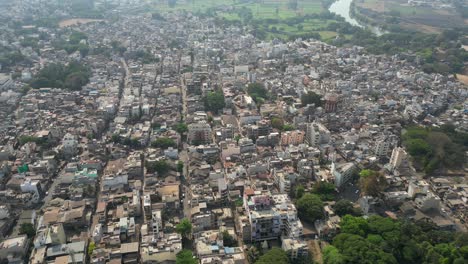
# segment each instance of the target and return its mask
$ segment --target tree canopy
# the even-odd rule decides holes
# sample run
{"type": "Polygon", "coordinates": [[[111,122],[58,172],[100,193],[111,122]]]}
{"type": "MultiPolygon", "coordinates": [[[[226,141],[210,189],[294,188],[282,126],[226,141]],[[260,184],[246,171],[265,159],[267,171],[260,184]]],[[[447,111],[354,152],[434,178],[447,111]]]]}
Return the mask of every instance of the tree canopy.
{"type": "Polygon", "coordinates": [[[188,237],[190,234],[192,230],[192,225],[189,219],[183,218],[180,223],[176,225],[176,232],[180,234],[184,237],[188,237]]]}
{"type": "Polygon", "coordinates": [[[160,175],[163,175],[169,171],[170,169],[170,167],[167,161],[165,160],[158,160],[153,162],[146,162],[145,166],[148,172],[151,173],[157,172],[159,176],[160,175]]]}
{"type": "Polygon", "coordinates": [[[314,194],[306,193],[308,194],[304,194],[301,198],[297,200],[297,204],[296,204],[299,215],[301,219],[306,221],[312,223],[316,220],[321,219],[323,216],[323,203],[319,196],[314,194]]]}
{"type": "Polygon", "coordinates": [[[403,136],[403,143],[409,153],[415,162],[416,169],[421,169],[430,174],[437,170],[446,169],[444,168],[452,169],[461,168],[465,162],[465,156],[464,152],[468,150],[468,133],[457,132],[453,126],[449,125],[445,125],[440,128],[427,129],[422,127],[413,127],[407,128],[406,132],[403,136]]]}
{"type": "Polygon", "coordinates": [[[309,104],[313,104],[317,107],[323,106],[322,105],[322,100],[321,102],[322,97],[319,95],[313,92],[309,92],[304,94],[301,96],[301,102],[303,106],[305,106],[309,104]]]}
{"type": "Polygon", "coordinates": [[[176,147],[177,145],[175,141],[173,139],[165,137],[161,137],[159,138],[158,138],[154,141],[151,144],[152,147],[162,148],[165,149],[171,147],[176,147]]]}
{"type": "Polygon", "coordinates": [[[379,196],[386,187],[387,185],[386,179],[382,173],[377,171],[367,169],[363,169],[360,173],[359,185],[361,189],[362,192],[367,195],[374,196],[379,196]]]}
{"type": "Polygon", "coordinates": [[[225,107],[225,99],[223,94],[220,90],[215,92],[210,92],[203,98],[205,109],[205,110],[213,112],[217,114],[217,113],[225,107]]]}
{"type": "Polygon", "coordinates": [[[260,257],[255,263],[256,264],[288,264],[289,260],[287,254],[282,249],[275,247],[273,247],[273,248],[260,257]]]}
{"type": "Polygon", "coordinates": [[[31,81],[30,85],[34,88],[65,88],[71,90],[79,90],[85,85],[89,82],[90,73],[89,68],[79,63],[75,62],[71,62],[67,65],[53,63],[48,65],[39,71],[39,72],[31,81]]]}
{"type": "Polygon", "coordinates": [[[327,201],[334,200],[335,195],[336,193],[335,188],[336,188],[334,184],[327,182],[318,181],[313,187],[312,193],[316,194],[323,200],[327,201]]]}
{"type": "Polygon", "coordinates": [[[262,101],[268,97],[268,92],[262,84],[258,83],[253,83],[248,85],[247,90],[248,94],[251,96],[254,101],[258,103],[258,102],[262,101]]]}
{"type": "Polygon", "coordinates": [[[236,247],[238,244],[236,239],[227,232],[229,231],[225,231],[222,233],[223,241],[223,245],[226,247],[236,247]]]}
{"type": "Polygon", "coordinates": [[[361,213],[359,209],[354,208],[354,206],[352,202],[348,200],[344,199],[337,201],[333,207],[335,212],[338,216],[343,216],[348,214],[353,215],[360,215],[361,213]]]}
{"type": "Polygon", "coordinates": [[[178,123],[178,124],[174,126],[174,130],[180,134],[182,134],[188,131],[188,126],[184,123],[178,123]]]}
{"type": "Polygon", "coordinates": [[[185,249],[181,251],[176,255],[176,264],[198,264],[198,259],[194,258],[194,257],[191,251],[185,249]]]}
{"type": "Polygon", "coordinates": [[[324,264],[358,263],[397,263],[401,264],[424,263],[445,263],[452,264],[465,263],[466,258],[468,251],[468,234],[464,233],[458,233],[438,230],[434,225],[395,220],[389,218],[377,216],[372,216],[367,219],[360,217],[355,217],[347,215],[342,218],[342,222],[340,223],[341,233],[334,237],[332,244],[324,249],[323,254],[324,264]]]}
{"type": "Polygon", "coordinates": [[[29,237],[28,238],[34,237],[36,233],[36,231],[33,225],[34,224],[28,223],[22,223],[20,226],[19,233],[21,234],[25,234],[29,237]]]}

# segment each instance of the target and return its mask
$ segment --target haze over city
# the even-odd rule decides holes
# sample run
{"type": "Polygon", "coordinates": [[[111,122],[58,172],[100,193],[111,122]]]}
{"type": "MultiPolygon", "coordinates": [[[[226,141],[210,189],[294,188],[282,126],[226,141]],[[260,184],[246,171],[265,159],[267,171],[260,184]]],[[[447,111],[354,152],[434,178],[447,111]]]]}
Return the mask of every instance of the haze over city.
{"type": "Polygon", "coordinates": [[[0,264],[87,264],[160,264],[468,264],[468,160],[468,3],[461,0],[53,0],[0,0],[0,91],[0,264]]]}

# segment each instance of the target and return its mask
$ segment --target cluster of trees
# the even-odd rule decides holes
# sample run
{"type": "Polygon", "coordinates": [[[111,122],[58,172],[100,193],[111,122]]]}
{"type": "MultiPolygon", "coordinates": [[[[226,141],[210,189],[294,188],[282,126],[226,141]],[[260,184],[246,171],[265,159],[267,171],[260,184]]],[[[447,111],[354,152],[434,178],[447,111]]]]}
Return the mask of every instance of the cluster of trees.
{"type": "Polygon", "coordinates": [[[296,201],[296,205],[298,212],[299,217],[304,221],[311,223],[319,219],[322,219],[324,215],[323,207],[323,203],[320,197],[316,194],[306,193],[300,198],[296,201]]]}
{"type": "Polygon", "coordinates": [[[150,52],[145,50],[139,50],[130,56],[132,57],[132,58],[141,60],[143,64],[149,64],[159,62],[159,58],[154,55],[150,52]]]}
{"type": "Polygon", "coordinates": [[[112,41],[111,44],[112,50],[117,53],[121,56],[124,54],[127,49],[127,48],[122,45],[119,41],[112,41]]]}
{"type": "Polygon", "coordinates": [[[216,91],[212,92],[209,92],[203,99],[204,104],[205,108],[206,111],[210,111],[217,114],[217,113],[225,107],[225,99],[222,91],[216,91]]]}
{"type": "Polygon", "coordinates": [[[360,208],[354,207],[354,205],[351,201],[344,199],[337,201],[333,207],[335,213],[339,216],[349,215],[358,216],[362,215],[362,212],[360,208]]]}
{"type": "Polygon", "coordinates": [[[359,174],[360,178],[359,179],[359,185],[361,192],[367,195],[377,197],[384,191],[387,186],[387,182],[384,175],[381,172],[373,170],[367,169],[363,169],[359,174]]]}
{"type": "Polygon", "coordinates": [[[319,181],[313,186],[312,193],[313,193],[319,196],[321,200],[327,201],[331,201],[335,199],[336,192],[336,188],[334,184],[327,182],[319,181]]]}
{"type": "Polygon", "coordinates": [[[95,8],[95,1],[93,0],[72,0],[70,3],[70,7],[69,11],[71,16],[75,17],[90,18],[102,18],[102,12],[95,8]]]}
{"type": "Polygon", "coordinates": [[[314,263],[310,257],[311,256],[305,257],[298,257],[294,259],[289,258],[286,252],[280,248],[274,247],[265,252],[264,252],[263,248],[257,245],[257,247],[253,246],[248,249],[247,254],[248,259],[249,263],[260,264],[309,264],[314,263]]]}
{"type": "Polygon", "coordinates": [[[151,144],[152,147],[161,148],[165,149],[171,147],[177,147],[177,145],[175,141],[173,139],[165,137],[161,137],[159,138],[158,138],[154,141],[151,144]]]}
{"type": "Polygon", "coordinates": [[[184,219],[181,220],[180,223],[176,225],[176,232],[182,235],[182,237],[183,237],[187,238],[191,233],[192,229],[192,225],[189,219],[184,218],[184,219]]]}
{"type": "Polygon", "coordinates": [[[411,51],[419,55],[422,60],[422,66],[424,71],[430,73],[434,72],[444,74],[461,72],[464,67],[464,61],[468,60],[468,52],[461,48],[461,43],[463,36],[467,34],[467,29],[462,29],[444,30],[440,35],[408,31],[400,28],[387,34],[381,36],[377,36],[370,31],[347,25],[353,31],[346,34],[353,34],[351,38],[341,38],[333,43],[337,45],[341,45],[349,43],[365,47],[370,52],[376,54],[393,54],[411,51]]]}
{"type": "Polygon", "coordinates": [[[116,143],[117,143],[135,148],[137,148],[141,146],[141,145],[140,141],[136,138],[123,138],[118,134],[113,134],[111,137],[111,142],[116,143]]]}
{"type": "Polygon", "coordinates": [[[224,231],[222,234],[223,240],[223,245],[226,247],[234,247],[238,246],[238,242],[237,241],[234,237],[230,235],[228,231],[224,231]]]}
{"type": "Polygon", "coordinates": [[[273,247],[273,248],[266,252],[266,253],[259,257],[255,264],[289,264],[289,260],[287,255],[282,249],[275,247],[273,247]]]}
{"type": "Polygon", "coordinates": [[[82,43],[82,40],[87,40],[88,38],[86,34],[82,32],[77,31],[73,31],[68,38],[68,41],[64,40],[62,40],[58,41],[53,44],[56,49],[60,50],[64,50],[69,54],[79,51],[82,57],[83,56],[84,57],[88,55],[90,49],[88,45],[86,43],[82,43]]]}
{"type": "Polygon", "coordinates": [[[169,172],[170,168],[171,168],[169,163],[165,160],[156,160],[158,161],[150,162],[145,162],[145,166],[147,170],[148,173],[152,173],[157,172],[159,176],[160,175],[163,175],[169,172]]]}
{"type": "Polygon", "coordinates": [[[256,103],[263,103],[266,98],[268,98],[268,92],[264,86],[262,84],[258,83],[251,83],[253,84],[249,84],[247,88],[247,92],[252,98],[256,103]]]}
{"type": "Polygon", "coordinates": [[[450,125],[447,125],[440,128],[435,128],[411,127],[407,129],[405,134],[402,136],[404,144],[408,152],[414,159],[416,167],[423,170],[429,174],[437,170],[448,168],[461,168],[465,162],[465,156],[464,152],[468,149],[468,133],[457,132],[454,127],[450,125]]]}
{"type": "Polygon", "coordinates": [[[14,51],[11,51],[7,52],[3,52],[5,53],[0,52],[0,63],[5,69],[13,66],[19,63],[24,62],[28,62],[24,55],[23,55],[19,52],[14,51]]]}
{"type": "Polygon", "coordinates": [[[25,234],[30,238],[34,237],[36,233],[36,231],[33,225],[34,224],[28,223],[23,223],[20,225],[19,234],[25,234]]]}
{"type": "Polygon", "coordinates": [[[71,90],[81,90],[82,86],[86,85],[89,81],[90,75],[91,74],[89,68],[77,62],[71,62],[67,65],[53,63],[48,65],[41,70],[31,81],[30,86],[34,88],[65,88],[71,90]]]}
{"type": "Polygon", "coordinates": [[[313,92],[309,92],[304,94],[301,96],[301,102],[302,106],[305,106],[309,104],[313,104],[317,107],[323,106],[322,105],[322,96],[319,95],[313,92]]]}
{"type": "Polygon", "coordinates": [[[199,262],[197,258],[193,256],[192,252],[189,250],[183,249],[185,250],[180,251],[176,256],[176,264],[198,264],[199,262]]]}
{"type": "Polygon", "coordinates": [[[273,117],[271,120],[271,125],[272,127],[277,129],[281,131],[289,131],[294,130],[294,126],[290,124],[285,124],[283,119],[278,117],[273,117]]]}
{"type": "Polygon", "coordinates": [[[188,131],[188,126],[184,123],[181,122],[174,126],[174,130],[181,135],[188,131]]]}
{"type": "Polygon", "coordinates": [[[41,138],[33,136],[21,136],[19,139],[20,146],[21,145],[23,145],[29,142],[35,142],[37,144],[41,145],[46,143],[48,141],[44,138],[41,138]]]}
{"type": "Polygon", "coordinates": [[[461,264],[465,262],[468,257],[468,235],[465,233],[458,233],[438,230],[433,224],[426,222],[413,223],[404,221],[399,221],[378,216],[372,216],[367,219],[360,217],[356,217],[349,215],[342,217],[342,222],[340,223],[341,233],[334,237],[333,242],[328,246],[324,248],[323,257],[325,264],[364,263],[384,263],[388,264],[395,263],[407,264],[414,263],[434,263],[461,264]]]}

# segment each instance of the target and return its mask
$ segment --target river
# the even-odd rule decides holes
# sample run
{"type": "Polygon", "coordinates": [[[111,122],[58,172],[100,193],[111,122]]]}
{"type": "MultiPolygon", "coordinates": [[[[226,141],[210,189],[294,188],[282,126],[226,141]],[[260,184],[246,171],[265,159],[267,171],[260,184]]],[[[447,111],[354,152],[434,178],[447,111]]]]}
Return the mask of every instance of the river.
{"type": "Polygon", "coordinates": [[[354,26],[357,26],[363,28],[367,28],[372,31],[372,32],[378,36],[380,36],[386,33],[386,32],[379,28],[374,26],[369,25],[365,25],[365,24],[353,18],[350,13],[351,5],[353,0],[337,0],[329,7],[329,11],[332,13],[342,16],[349,23],[354,26]]]}

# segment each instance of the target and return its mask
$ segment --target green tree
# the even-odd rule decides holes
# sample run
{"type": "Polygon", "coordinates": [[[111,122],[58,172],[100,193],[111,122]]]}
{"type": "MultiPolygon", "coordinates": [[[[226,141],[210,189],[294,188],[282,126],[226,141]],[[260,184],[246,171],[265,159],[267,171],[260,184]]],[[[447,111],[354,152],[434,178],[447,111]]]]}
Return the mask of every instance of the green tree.
{"type": "Polygon", "coordinates": [[[192,225],[189,219],[183,218],[180,223],[176,225],[176,232],[180,234],[184,237],[188,238],[192,230],[192,225]]]}
{"type": "Polygon", "coordinates": [[[319,181],[313,186],[312,193],[319,195],[322,200],[328,200],[326,201],[333,200],[336,193],[335,189],[336,189],[335,185],[331,183],[323,181],[319,181]]]}
{"type": "Polygon", "coordinates": [[[318,196],[314,194],[307,193],[297,200],[297,208],[299,215],[301,219],[306,221],[312,223],[316,220],[321,219],[323,216],[323,203],[319,196],[318,196]]]}
{"type": "Polygon", "coordinates": [[[348,200],[344,199],[337,201],[336,203],[333,207],[336,214],[340,216],[343,216],[348,214],[353,215],[359,215],[360,213],[358,209],[354,208],[354,206],[352,202],[348,200]]]}
{"type": "Polygon", "coordinates": [[[233,239],[235,238],[229,234],[228,231],[224,231],[222,234],[223,240],[223,245],[226,247],[236,247],[238,245],[237,240],[233,239]]]}
{"type": "Polygon", "coordinates": [[[248,85],[247,90],[248,94],[252,97],[255,102],[259,102],[267,98],[268,96],[268,92],[262,84],[257,83],[253,83],[248,85]]]}
{"type": "Polygon", "coordinates": [[[295,194],[296,199],[300,199],[304,194],[305,193],[305,189],[303,185],[299,185],[296,187],[295,194]]]}
{"type": "Polygon", "coordinates": [[[369,225],[367,221],[367,220],[362,217],[354,217],[350,215],[346,215],[344,216],[343,216],[340,224],[341,230],[341,232],[350,234],[354,234],[362,236],[364,236],[368,233],[369,229],[369,225]]]}
{"type": "Polygon", "coordinates": [[[295,129],[296,128],[292,125],[288,124],[284,124],[281,128],[282,131],[291,131],[295,129]]]}
{"type": "Polygon", "coordinates": [[[274,128],[279,129],[277,130],[282,130],[284,123],[284,122],[281,118],[275,117],[274,116],[271,120],[271,126],[274,128]]]}
{"type": "Polygon", "coordinates": [[[184,123],[177,123],[179,124],[175,125],[174,130],[177,132],[182,135],[184,133],[188,131],[188,126],[184,123]]]}
{"type": "Polygon", "coordinates": [[[380,195],[382,191],[386,188],[387,184],[387,182],[384,176],[381,172],[365,169],[360,172],[359,186],[360,186],[362,192],[367,195],[374,196],[376,197],[380,195]]]}
{"type": "Polygon", "coordinates": [[[323,250],[323,258],[324,264],[345,264],[346,262],[344,257],[339,251],[337,248],[331,245],[327,245],[323,250]]]}
{"type": "Polygon", "coordinates": [[[173,139],[165,137],[162,137],[158,138],[154,141],[151,144],[152,147],[161,148],[165,149],[171,147],[176,147],[177,145],[173,139]]]}
{"type": "Polygon", "coordinates": [[[210,111],[216,113],[217,113],[225,107],[225,100],[224,96],[222,92],[218,91],[219,92],[210,92],[203,98],[205,109],[206,111],[210,111]]]}
{"type": "Polygon", "coordinates": [[[145,166],[148,172],[151,173],[157,172],[159,176],[160,175],[163,175],[167,173],[170,169],[170,167],[168,163],[164,160],[157,160],[159,161],[150,162],[146,162],[145,166]]]}
{"type": "Polygon", "coordinates": [[[431,152],[431,148],[430,146],[425,140],[421,139],[412,139],[408,141],[407,142],[407,149],[409,153],[413,156],[423,156],[428,154],[431,152]]]}
{"type": "Polygon", "coordinates": [[[195,258],[190,250],[187,250],[185,249],[181,251],[176,255],[176,264],[199,264],[198,259],[195,258]]]}
{"type": "Polygon", "coordinates": [[[87,249],[88,256],[91,256],[96,246],[95,245],[94,241],[91,241],[88,246],[88,251],[87,249]]]}
{"type": "Polygon", "coordinates": [[[306,93],[301,96],[301,102],[303,106],[305,106],[309,104],[313,104],[317,107],[323,106],[322,105],[322,96],[319,95],[313,92],[310,92],[306,93]]]}
{"type": "Polygon", "coordinates": [[[397,262],[394,256],[390,254],[385,252],[378,246],[371,243],[367,240],[360,236],[352,234],[345,233],[341,233],[333,239],[333,246],[335,246],[345,258],[346,262],[344,263],[367,263],[396,264],[397,262]]]}
{"type": "Polygon", "coordinates": [[[275,247],[274,247],[259,258],[255,263],[256,264],[288,264],[289,260],[287,254],[282,249],[275,247]]]}
{"type": "Polygon", "coordinates": [[[184,165],[185,164],[181,161],[178,161],[177,166],[177,170],[178,172],[183,173],[184,165]]]}
{"type": "Polygon", "coordinates": [[[20,225],[19,234],[26,234],[28,238],[31,238],[35,236],[36,232],[35,228],[34,228],[33,224],[29,223],[23,223],[20,225]]]}

